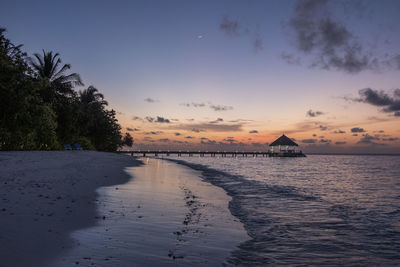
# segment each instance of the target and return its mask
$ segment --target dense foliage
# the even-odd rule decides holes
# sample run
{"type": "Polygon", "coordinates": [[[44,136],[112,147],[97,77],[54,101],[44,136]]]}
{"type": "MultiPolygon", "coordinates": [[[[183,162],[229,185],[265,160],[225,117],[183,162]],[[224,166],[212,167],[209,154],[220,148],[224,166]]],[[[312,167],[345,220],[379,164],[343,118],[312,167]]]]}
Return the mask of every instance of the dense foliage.
{"type": "Polygon", "coordinates": [[[116,111],[106,109],[108,103],[104,100],[104,96],[94,87],[90,86],[86,89],[78,92],[74,91],[74,86],[83,86],[80,76],[76,73],[65,74],[72,67],[68,64],[62,64],[58,53],[48,52],[43,51],[43,54],[34,54],[34,58],[28,58],[26,54],[21,51],[21,45],[17,46],[11,43],[4,35],[5,30],[0,27],[0,150],[39,150],[62,149],[63,144],[70,144],[79,143],[85,149],[94,149],[104,151],[114,151],[123,145],[132,146],[133,140],[129,133],[122,137],[121,128],[115,116],[116,111]]]}

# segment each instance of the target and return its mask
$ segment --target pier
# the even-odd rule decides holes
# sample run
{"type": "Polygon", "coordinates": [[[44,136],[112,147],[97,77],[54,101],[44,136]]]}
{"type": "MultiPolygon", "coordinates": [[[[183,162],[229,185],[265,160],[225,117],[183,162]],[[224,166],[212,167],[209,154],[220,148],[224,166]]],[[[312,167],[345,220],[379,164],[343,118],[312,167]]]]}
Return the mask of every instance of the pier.
{"type": "Polygon", "coordinates": [[[190,157],[195,156],[203,157],[207,156],[212,157],[269,157],[303,157],[307,156],[300,151],[290,151],[292,150],[287,151],[271,152],[272,151],[264,152],[249,152],[245,151],[237,152],[239,151],[234,152],[218,151],[172,151],[150,150],[145,151],[137,150],[130,151],[119,151],[116,153],[129,154],[132,156],[143,156],[141,157],[154,156],[156,157],[161,156],[179,156],[177,157],[186,156],[190,157]]]}
{"type": "Polygon", "coordinates": [[[156,156],[154,157],[163,156],[170,156],[174,155],[179,157],[183,156],[187,156],[191,157],[193,156],[206,157],[204,156],[215,157],[217,156],[222,157],[287,157],[307,157],[301,150],[296,150],[295,147],[299,146],[294,141],[283,134],[283,135],[268,146],[272,147],[267,151],[252,151],[254,152],[244,151],[229,152],[225,151],[193,151],[169,150],[165,151],[157,150],[144,150],[118,151],[117,153],[131,154],[131,156],[156,156]]]}

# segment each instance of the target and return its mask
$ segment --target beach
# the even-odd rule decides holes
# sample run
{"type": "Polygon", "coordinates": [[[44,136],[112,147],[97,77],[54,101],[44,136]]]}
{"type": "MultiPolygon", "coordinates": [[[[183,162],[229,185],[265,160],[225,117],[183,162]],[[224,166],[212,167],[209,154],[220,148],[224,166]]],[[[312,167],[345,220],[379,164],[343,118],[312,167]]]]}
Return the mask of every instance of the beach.
{"type": "Polygon", "coordinates": [[[93,225],[98,220],[96,210],[97,187],[125,183],[131,178],[124,170],[125,167],[138,166],[140,162],[126,156],[108,153],[81,151],[33,152],[0,152],[0,195],[1,199],[0,216],[0,266],[43,266],[61,253],[74,242],[68,234],[75,230],[93,225]]]}
{"type": "Polygon", "coordinates": [[[240,221],[231,215],[228,208],[231,198],[220,188],[214,186],[200,178],[200,172],[166,161],[155,159],[146,159],[142,162],[129,156],[109,153],[78,151],[60,152],[4,152],[0,154],[0,194],[2,201],[0,227],[0,241],[2,245],[0,252],[0,266],[144,266],[205,266],[209,265],[218,266],[226,264],[231,252],[241,243],[249,238],[240,221]]]}
{"type": "Polygon", "coordinates": [[[400,156],[311,155],[306,158],[252,158],[198,157],[136,158],[123,154],[77,151],[54,152],[0,152],[0,196],[2,200],[0,210],[0,266],[220,266],[313,265],[336,266],[342,264],[348,266],[373,265],[398,266],[399,260],[399,168],[400,156]]]}

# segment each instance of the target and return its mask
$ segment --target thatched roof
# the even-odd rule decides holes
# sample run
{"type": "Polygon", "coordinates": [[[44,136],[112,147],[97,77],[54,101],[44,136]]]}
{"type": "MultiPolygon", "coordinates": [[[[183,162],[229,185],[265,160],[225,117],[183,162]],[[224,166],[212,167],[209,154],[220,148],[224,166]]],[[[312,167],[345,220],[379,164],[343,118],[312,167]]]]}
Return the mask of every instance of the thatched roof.
{"type": "Polygon", "coordinates": [[[283,135],[269,145],[270,146],[280,146],[278,145],[285,146],[299,146],[294,141],[283,134],[283,135]]]}

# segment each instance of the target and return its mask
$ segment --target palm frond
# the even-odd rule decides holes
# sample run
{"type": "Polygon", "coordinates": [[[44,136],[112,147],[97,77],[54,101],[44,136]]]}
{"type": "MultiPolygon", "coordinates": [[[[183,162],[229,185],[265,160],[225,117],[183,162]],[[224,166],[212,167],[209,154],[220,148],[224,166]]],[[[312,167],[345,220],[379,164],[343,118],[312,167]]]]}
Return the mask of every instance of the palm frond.
{"type": "Polygon", "coordinates": [[[59,53],[54,53],[51,51],[47,52],[44,50],[42,50],[42,55],[35,53],[32,58],[30,58],[29,62],[38,77],[45,78],[49,80],[56,93],[57,92],[63,94],[70,94],[73,87],[76,86],[82,86],[84,85],[78,73],[73,73],[65,76],[65,72],[71,68],[71,64],[65,64],[60,68],[62,62],[59,53]]]}
{"type": "Polygon", "coordinates": [[[54,79],[58,78],[59,77],[67,70],[71,68],[71,65],[69,64],[64,64],[62,68],[55,74],[53,75],[54,79]]]}
{"type": "Polygon", "coordinates": [[[38,53],[34,53],[34,57],[37,59],[31,58],[30,61],[32,62],[30,62],[32,66],[37,73],[39,77],[43,78],[45,77],[44,74],[43,70],[44,68],[44,63],[41,57],[38,53]],[[38,63],[36,63],[36,60],[37,60],[38,63]]]}
{"type": "Polygon", "coordinates": [[[59,58],[54,62],[55,57],[53,57],[51,63],[52,61],[51,75],[50,73],[51,77],[55,78],[54,77],[57,72],[58,65],[61,64],[61,59],[59,58]]]}
{"type": "Polygon", "coordinates": [[[80,75],[76,73],[73,73],[65,76],[64,75],[60,76],[57,80],[61,81],[61,83],[65,83],[70,82],[72,85],[77,86],[82,86],[84,85],[82,81],[81,80],[80,75]]]}

